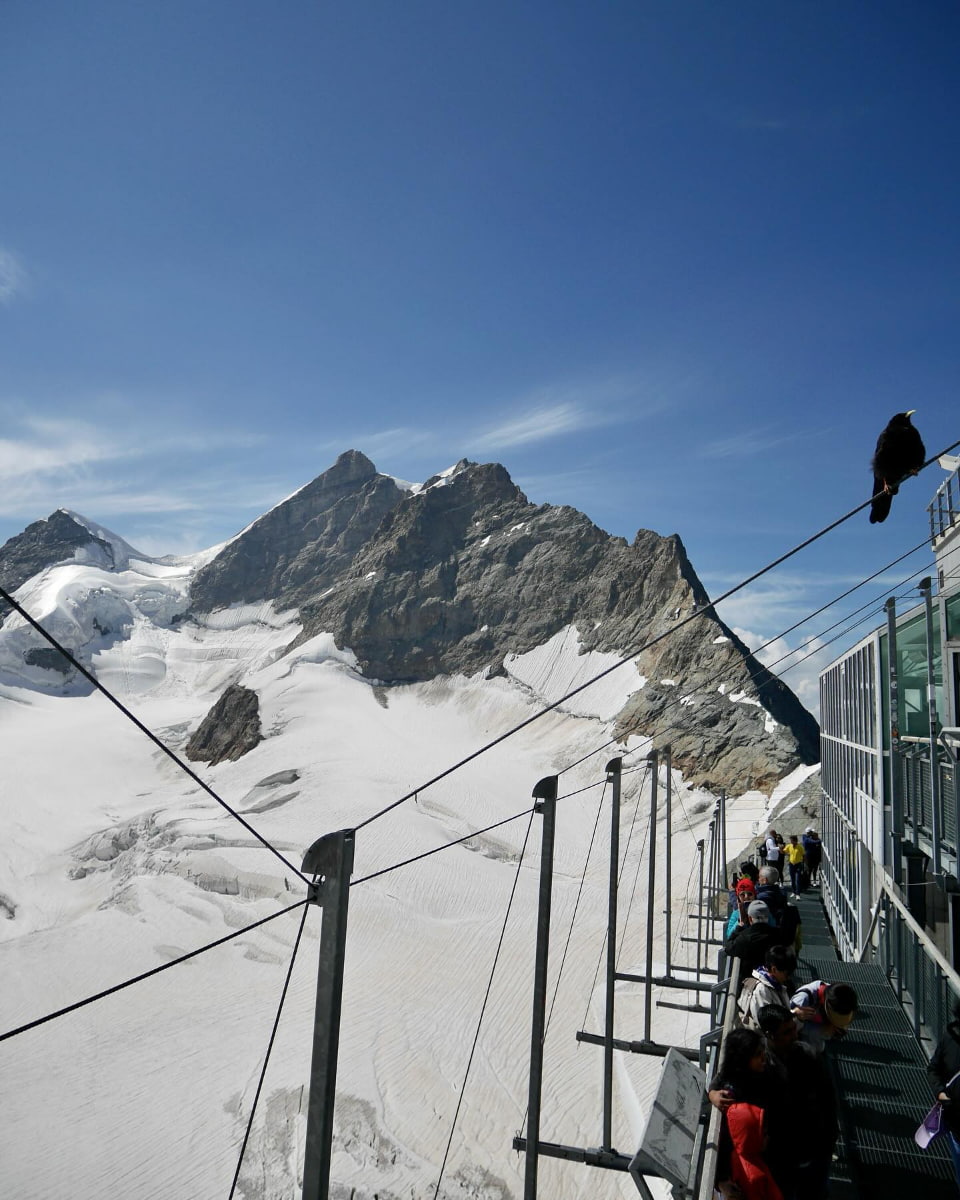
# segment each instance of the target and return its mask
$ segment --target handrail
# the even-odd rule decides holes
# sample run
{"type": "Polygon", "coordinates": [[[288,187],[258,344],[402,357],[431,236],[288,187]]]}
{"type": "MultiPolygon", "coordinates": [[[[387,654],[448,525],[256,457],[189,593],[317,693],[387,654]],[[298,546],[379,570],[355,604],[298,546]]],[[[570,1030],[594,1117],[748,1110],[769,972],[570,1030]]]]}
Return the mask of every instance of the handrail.
{"type": "Polygon", "coordinates": [[[885,895],[890,899],[911,932],[920,943],[928,957],[934,961],[951,984],[956,992],[960,995],[960,976],[922,927],[918,923],[900,898],[893,890],[893,881],[890,876],[884,873],[880,896],[885,895]]]}
{"type": "Polygon", "coordinates": [[[878,899],[873,911],[870,924],[857,957],[857,961],[863,963],[867,951],[871,943],[872,936],[877,924],[879,916],[882,910],[881,898],[883,893],[881,888],[881,895],[878,899]]]}
{"type": "MultiPolygon", "coordinates": [[[[722,1112],[711,1105],[709,1119],[706,1132],[706,1144],[700,1168],[697,1200],[712,1200],[714,1191],[719,1151],[719,1139],[722,1117],[722,1112]]],[[[728,978],[727,1000],[725,1004],[720,1046],[733,1027],[736,1014],[736,1003],[730,1003],[731,996],[735,999],[739,989],[741,962],[740,958],[734,958],[728,978]]]]}

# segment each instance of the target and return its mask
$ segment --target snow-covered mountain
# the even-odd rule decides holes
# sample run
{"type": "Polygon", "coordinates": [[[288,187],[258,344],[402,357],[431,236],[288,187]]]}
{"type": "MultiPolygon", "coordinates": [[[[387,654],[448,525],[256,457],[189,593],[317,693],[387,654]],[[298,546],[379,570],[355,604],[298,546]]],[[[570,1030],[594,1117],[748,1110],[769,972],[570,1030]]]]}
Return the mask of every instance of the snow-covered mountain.
{"type": "MultiPolygon", "coordinates": [[[[606,866],[598,852],[586,862],[614,737],[638,766],[652,743],[673,743],[676,764],[675,933],[687,915],[694,852],[713,807],[710,785],[732,792],[730,829],[746,840],[770,802],[806,774],[816,754],[815,723],[714,615],[679,540],[641,531],[631,545],[605,534],[574,510],[530,505],[500,466],[463,463],[415,488],[380,474],[354,451],[223,546],[186,558],[149,558],[103,527],[62,509],[0,549],[0,584],[296,867],[317,836],[358,824],[623,658],[625,665],[357,833],[355,881],[476,832],[458,846],[352,887],[340,1066],[333,1194],[349,1198],[432,1196],[529,820],[477,832],[526,810],[536,780],[584,757],[562,780],[558,830],[554,968],[577,908],[548,1038],[542,1137],[592,1146],[599,1142],[599,1053],[574,1041],[577,1028],[600,1028],[603,999],[593,982],[606,922],[606,866]],[[696,608],[705,612],[638,657],[636,650],[696,608]]],[[[273,913],[303,896],[302,882],[167,757],[14,611],[0,628],[0,736],[4,765],[4,837],[0,843],[0,1031],[18,1026],[273,913]]],[[[5,1116],[0,1125],[0,1194],[21,1197],[226,1197],[300,914],[286,916],[145,982],[0,1044],[5,1116]]],[[[519,1196],[523,1165],[509,1145],[524,1121],[539,835],[535,822],[440,1194],[452,1197],[519,1196]]],[[[298,1195],[319,918],[312,910],[237,1193],[247,1199],[298,1195]]],[[[618,1057],[618,1140],[629,1149],[657,1074],[650,1059],[618,1057]]],[[[648,781],[640,770],[624,776],[624,842],[634,859],[643,843],[648,781]]],[[[581,1192],[584,1168],[544,1161],[540,1186],[560,1198],[581,1192]]],[[[654,1036],[688,1044],[700,1033],[699,1016],[661,1011],[654,1036]]],[[[625,987],[617,1002],[623,1037],[639,1037],[642,992],[625,987]]],[[[624,961],[643,962],[641,899],[622,939],[624,961]]],[[[592,1174],[597,1195],[631,1195],[630,1180],[592,1174]]]]}

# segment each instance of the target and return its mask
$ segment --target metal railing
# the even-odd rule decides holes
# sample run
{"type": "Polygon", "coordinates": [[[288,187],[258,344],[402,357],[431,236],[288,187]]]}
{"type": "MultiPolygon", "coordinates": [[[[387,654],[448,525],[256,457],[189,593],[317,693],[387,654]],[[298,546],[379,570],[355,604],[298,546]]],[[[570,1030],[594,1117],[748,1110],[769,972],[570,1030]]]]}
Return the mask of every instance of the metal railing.
{"type": "Polygon", "coordinates": [[[960,977],[924,930],[910,913],[888,876],[882,886],[869,937],[861,954],[861,960],[875,962],[881,966],[911,1022],[916,1036],[923,1043],[934,1043],[952,1019],[955,1005],[960,1001],[960,977]]]}
{"type": "MultiPolygon", "coordinates": [[[[727,985],[723,991],[718,988],[711,993],[711,1023],[716,1022],[716,1027],[701,1038],[701,1063],[709,1081],[717,1071],[724,1041],[734,1024],[736,1016],[736,999],[739,989],[741,962],[739,958],[727,959],[720,953],[718,967],[727,985]]],[[[719,1110],[710,1105],[700,1126],[691,1157],[690,1187],[687,1192],[698,1200],[712,1200],[716,1183],[722,1114],[719,1110]]]]}
{"type": "Polygon", "coordinates": [[[939,487],[933,501],[927,508],[930,520],[931,542],[941,537],[960,521],[960,471],[955,471],[939,487]]]}
{"type": "Polygon", "coordinates": [[[960,790],[960,768],[943,747],[938,748],[939,810],[934,821],[934,796],[928,739],[903,739],[901,753],[897,756],[903,784],[904,820],[908,839],[915,830],[919,838],[931,841],[935,826],[939,831],[940,848],[957,864],[960,790]]]}

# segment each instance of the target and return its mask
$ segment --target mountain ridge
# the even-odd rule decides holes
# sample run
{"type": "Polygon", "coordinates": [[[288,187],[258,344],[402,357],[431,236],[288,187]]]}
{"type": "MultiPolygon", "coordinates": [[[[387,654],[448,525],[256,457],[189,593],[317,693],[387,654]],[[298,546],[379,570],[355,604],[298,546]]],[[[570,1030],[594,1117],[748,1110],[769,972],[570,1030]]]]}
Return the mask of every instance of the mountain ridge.
{"type": "MultiPolygon", "coordinates": [[[[620,668],[628,686],[613,727],[620,738],[635,732],[669,741],[685,776],[697,786],[768,790],[797,765],[817,762],[818,725],[784,684],[769,674],[714,611],[679,536],[639,529],[632,542],[606,533],[573,507],[531,503],[501,464],[463,461],[418,486],[402,486],[359,451],[349,450],[319,476],[253,522],[178,583],[181,595],[151,608],[150,619],[170,627],[238,606],[271,604],[277,612],[296,610],[301,624],[287,652],[323,633],[332,635],[338,649],[354,653],[361,674],[382,686],[425,682],[439,676],[508,676],[514,663],[574,629],[578,651],[635,661],[620,668]]],[[[0,578],[15,578],[40,563],[99,559],[107,571],[114,567],[112,546],[61,510],[0,548],[0,578]]],[[[139,591],[111,618],[114,642],[137,620],[139,591]]],[[[23,656],[27,665],[64,672],[33,646],[23,656]]],[[[102,620],[90,623],[104,647],[102,620]]],[[[82,639],[70,648],[83,655],[82,639]]]]}

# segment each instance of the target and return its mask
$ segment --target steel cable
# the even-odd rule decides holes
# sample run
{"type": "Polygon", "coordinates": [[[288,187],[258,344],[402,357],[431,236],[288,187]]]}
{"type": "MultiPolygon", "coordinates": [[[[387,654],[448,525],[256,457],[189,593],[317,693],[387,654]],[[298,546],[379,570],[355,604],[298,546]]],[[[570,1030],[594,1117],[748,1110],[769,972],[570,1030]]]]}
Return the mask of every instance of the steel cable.
{"type": "Polygon", "coordinates": [[[178,755],[154,733],[88,669],[20,604],[4,588],[0,587],[0,598],[8,603],[28,624],[65,657],[67,661],[154,744],[204,791],[236,820],[259,842],[273,854],[305,884],[309,882],[305,875],[224,800],[178,755]]]}
{"type": "Polygon", "coordinates": [[[275,1018],[264,1059],[260,1075],[239,1154],[235,1172],[228,1200],[233,1200],[239,1178],[244,1156],[252,1128],[258,1104],[279,1025],[284,1004],[288,990],[304,929],[308,911],[308,906],[304,905],[301,921],[292,950],[290,962],[281,993],[275,1018]]]}
{"type": "Polygon", "coordinates": [[[86,998],[0,1034],[0,1042],[31,1030],[107,997],[211,950],[249,932],[309,903],[309,898],[305,898],[275,913],[172,960],[86,998]]]}

